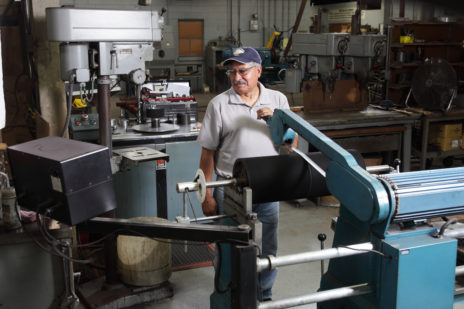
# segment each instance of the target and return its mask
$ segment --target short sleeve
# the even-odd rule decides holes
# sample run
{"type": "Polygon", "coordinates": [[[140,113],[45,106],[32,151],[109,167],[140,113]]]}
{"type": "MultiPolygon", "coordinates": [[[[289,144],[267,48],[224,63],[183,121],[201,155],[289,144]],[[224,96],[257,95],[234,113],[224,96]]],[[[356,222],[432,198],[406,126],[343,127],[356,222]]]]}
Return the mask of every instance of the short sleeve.
{"type": "Polygon", "coordinates": [[[280,93],[279,106],[280,109],[290,109],[287,97],[282,93],[280,93]]]}
{"type": "Polygon", "coordinates": [[[222,128],[222,118],[220,114],[220,105],[212,101],[208,104],[207,109],[205,114],[197,141],[201,146],[207,149],[212,150],[216,150],[220,143],[220,139],[222,128]]]}

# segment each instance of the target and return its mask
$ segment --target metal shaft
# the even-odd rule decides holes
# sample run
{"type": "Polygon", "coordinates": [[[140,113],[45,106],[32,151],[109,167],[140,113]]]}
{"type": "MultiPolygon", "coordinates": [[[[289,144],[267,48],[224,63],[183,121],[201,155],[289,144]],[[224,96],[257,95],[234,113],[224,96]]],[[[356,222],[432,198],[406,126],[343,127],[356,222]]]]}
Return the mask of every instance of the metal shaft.
{"type": "Polygon", "coordinates": [[[464,275],[464,265],[460,265],[462,266],[457,266],[455,272],[455,276],[459,276],[464,275]]]}
{"type": "Polygon", "coordinates": [[[366,170],[370,173],[391,172],[391,167],[388,165],[378,165],[376,166],[366,166],[366,170]]]}
{"type": "MultiPolygon", "coordinates": [[[[200,190],[200,186],[198,182],[194,181],[195,182],[185,182],[179,183],[176,185],[176,189],[178,193],[191,192],[200,190]]],[[[205,184],[207,188],[211,188],[225,186],[232,185],[236,183],[236,179],[232,177],[232,179],[221,180],[217,181],[206,182],[205,184]]]]}
{"type": "Polygon", "coordinates": [[[321,302],[325,301],[338,299],[367,294],[375,292],[375,287],[365,283],[360,285],[339,288],[318,292],[306,295],[283,299],[276,301],[267,302],[259,304],[258,309],[282,308],[286,308],[293,307],[301,305],[321,302]]]}
{"type": "Polygon", "coordinates": [[[336,258],[341,257],[362,254],[368,253],[369,251],[373,249],[373,245],[370,243],[362,243],[344,247],[325,249],[325,250],[309,252],[276,257],[270,256],[267,258],[257,258],[257,271],[260,272],[263,270],[268,269],[270,270],[278,267],[299,264],[326,259],[336,258]]]}
{"type": "Polygon", "coordinates": [[[112,131],[111,124],[110,101],[110,80],[108,76],[100,76],[97,81],[98,85],[98,102],[99,124],[99,144],[105,146],[109,148],[111,154],[112,144],[112,131]]]}

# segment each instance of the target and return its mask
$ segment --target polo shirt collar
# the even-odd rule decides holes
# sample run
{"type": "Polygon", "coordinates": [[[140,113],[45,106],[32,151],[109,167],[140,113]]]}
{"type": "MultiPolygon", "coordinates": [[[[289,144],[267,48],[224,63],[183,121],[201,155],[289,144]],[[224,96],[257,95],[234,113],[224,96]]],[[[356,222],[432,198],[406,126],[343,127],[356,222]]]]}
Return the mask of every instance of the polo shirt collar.
{"type": "MultiPolygon", "coordinates": [[[[263,84],[259,82],[258,83],[258,84],[260,88],[260,95],[254,107],[259,106],[265,106],[270,104],[267,102],[270,102],[268,98],[267,90],[263,84]]],[[[232,86],[229,90],[229,104],[245,104],[247,103],[243,102],[239,95],[233,90],[232,86]]]]}

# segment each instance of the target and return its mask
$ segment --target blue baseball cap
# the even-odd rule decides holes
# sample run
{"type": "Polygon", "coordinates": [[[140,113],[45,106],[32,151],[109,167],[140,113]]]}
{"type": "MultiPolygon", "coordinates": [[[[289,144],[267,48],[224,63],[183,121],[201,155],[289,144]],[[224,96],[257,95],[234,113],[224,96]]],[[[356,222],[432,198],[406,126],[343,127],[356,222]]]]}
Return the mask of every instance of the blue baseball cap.
{"type": "Polygon", "coordinates": [[[250,47],[238,47],[233,49],[233,56],[227,59],[222,62],[222,65],[226,65],[233,61],[234,61],[245,64],[247,63],[254,62],[260,64],[261,64],[261,58],[259,54],[254,48],[250,47]]]}

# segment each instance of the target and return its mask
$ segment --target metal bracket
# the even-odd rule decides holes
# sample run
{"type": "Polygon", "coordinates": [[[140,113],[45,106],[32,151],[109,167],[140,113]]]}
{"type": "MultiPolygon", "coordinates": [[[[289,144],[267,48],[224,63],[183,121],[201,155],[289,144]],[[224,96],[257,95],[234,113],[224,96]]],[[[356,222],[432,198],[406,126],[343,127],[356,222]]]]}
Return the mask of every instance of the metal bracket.
{"type": "Polygon", "coordinates": [[[121,157],[122,158],[119,164],[121,170],[126,170],[133,166],[137,166],[139,162],[144,162],[158,160],[162,160],[169,161],[169,155],[160,151],[147,147],[133,147],[129,148],[125,148],[121,149],[113,150],[113,153],[121,157]]]}

